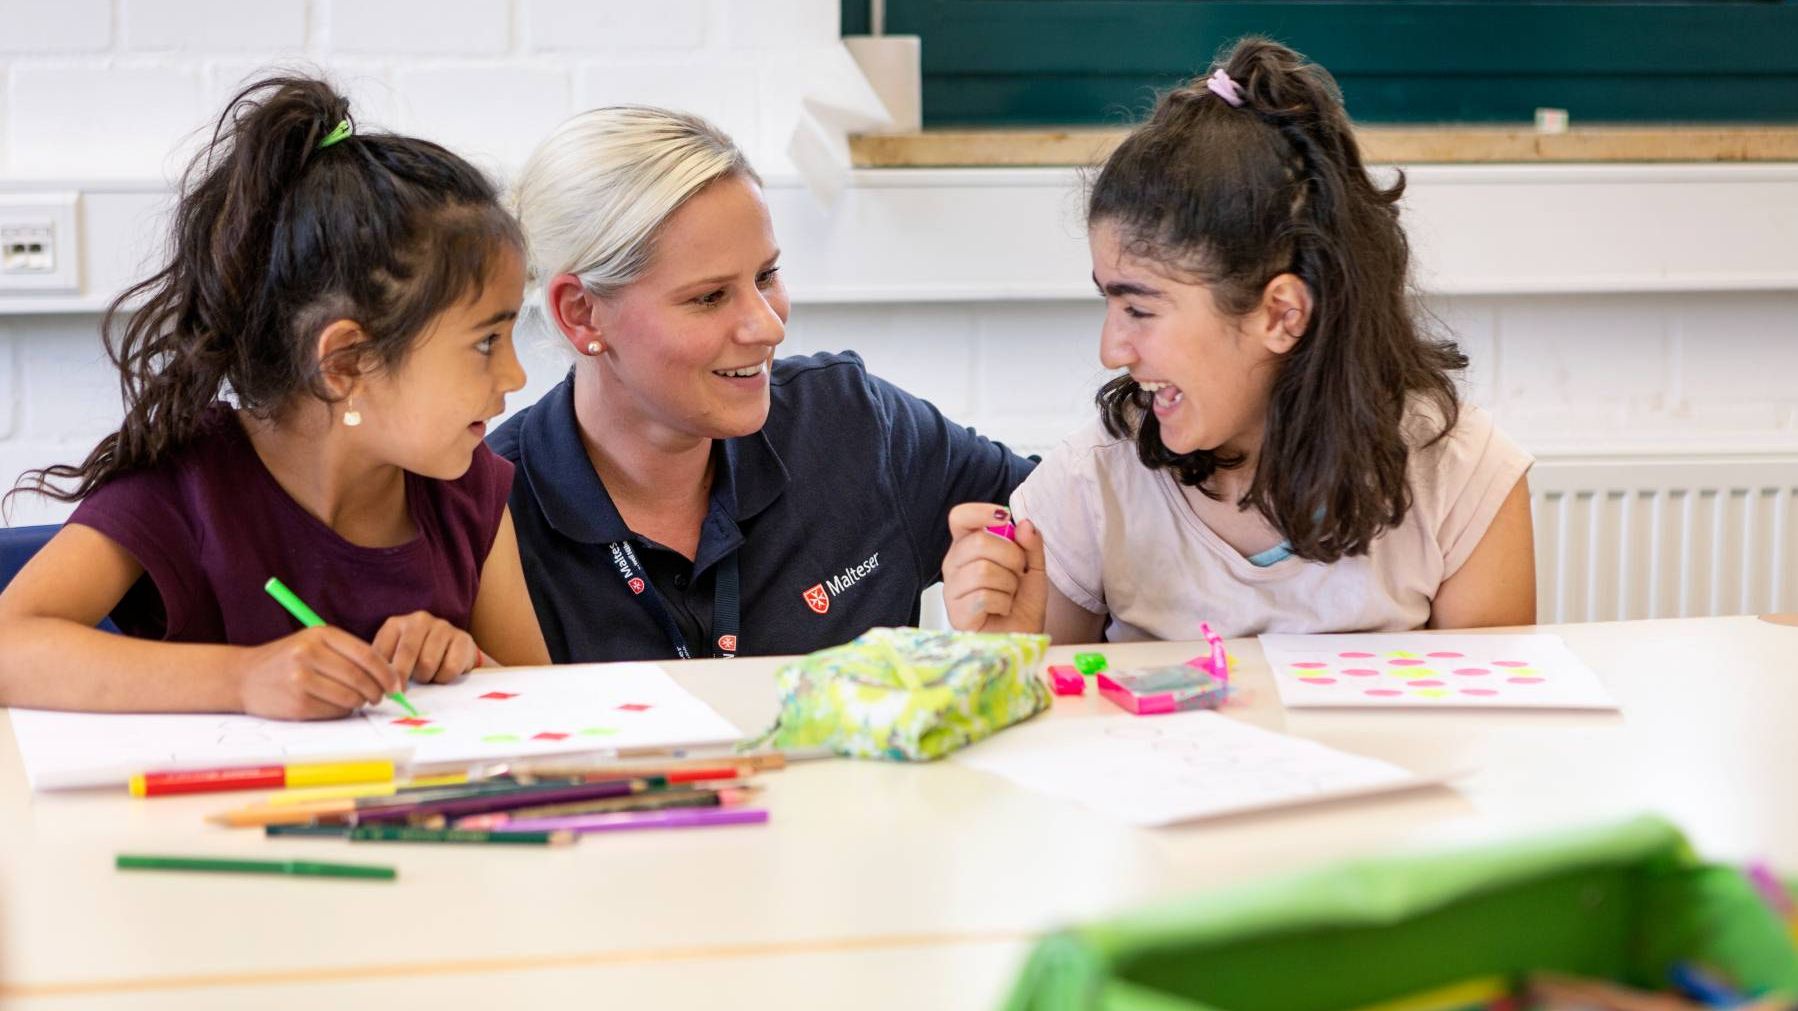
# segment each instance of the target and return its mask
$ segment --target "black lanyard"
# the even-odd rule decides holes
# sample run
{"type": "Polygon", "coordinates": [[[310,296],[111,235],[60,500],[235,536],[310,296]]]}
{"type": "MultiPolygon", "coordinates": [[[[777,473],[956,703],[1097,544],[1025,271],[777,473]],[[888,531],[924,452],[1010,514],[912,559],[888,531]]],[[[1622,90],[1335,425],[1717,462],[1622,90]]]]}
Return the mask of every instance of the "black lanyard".
{"type": "MultiPolygon", "coordinates": [[[[657,622],[669,639],[678,659],[692,659],[694,654],[629,542],[620,541],[608,545],[615,567],[628,589],[657,622]]],[[[716,658],[734,657],[739,650],[740,592],[738,561],[734,551],[721,559],[717,565],[712,628],[713,648],[711,655],[716,658]]]]}

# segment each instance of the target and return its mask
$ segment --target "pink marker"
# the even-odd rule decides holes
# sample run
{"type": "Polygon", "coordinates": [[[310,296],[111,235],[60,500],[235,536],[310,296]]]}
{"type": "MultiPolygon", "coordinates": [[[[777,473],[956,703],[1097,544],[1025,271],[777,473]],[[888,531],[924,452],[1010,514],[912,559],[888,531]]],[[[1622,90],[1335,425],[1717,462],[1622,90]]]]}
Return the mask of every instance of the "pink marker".
{"type": "Polygon", "coordinates": [[[1016,528],[1007,509],[1000,508],[994,510],[995,523],[986,526],[985,530],[989,533],[1011,541],[1016,542],[1015,532],[1016,528]]]}
{"type": "Polygon", "coordinates": [[[1196,657],[1188,661],[1187,665],[1205,671],[1220,682],[1229,683],[1229,659],[1220,636],[1212,630],[1208,623],[1201,622],[1201,633],[1210,646],[1210,657],[1196,657]]]}

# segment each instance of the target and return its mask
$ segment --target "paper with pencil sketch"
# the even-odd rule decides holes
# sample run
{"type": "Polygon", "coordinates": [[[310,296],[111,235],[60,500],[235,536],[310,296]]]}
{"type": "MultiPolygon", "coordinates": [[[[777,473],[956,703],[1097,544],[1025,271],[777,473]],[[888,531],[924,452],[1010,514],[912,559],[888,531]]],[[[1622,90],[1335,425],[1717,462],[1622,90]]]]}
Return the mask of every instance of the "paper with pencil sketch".
{"type": "Polygon", "coordinates": [[[410,685],[405,692],[420,714],[412,719],[390,700],[343,720],[294,722],[235,715],[131,715],[12,710],[14,732],[31,787],[40,790],[116,785],[145,770],[276,764],[364,755],[408,755],[417,767],[544,755],[727,743],[742,737],[737,728],[673,681],[660,667],[649,664],[598,664],[506,669],[475,673],[452,685],[410,685]]]}
{"type": "Polygon", "coordinates": [[[1128,715],[1039,719],[1011,728],[954,756],[955,762],[1002,776],[1028,789],[1073,800],[1131,824],[1154,826],[1419,786],[1432,782],[1386,762],[1342,752],[1311,741],[1268,731],[1214,712],[1187,712],[1143,717],[1128,715]]]}

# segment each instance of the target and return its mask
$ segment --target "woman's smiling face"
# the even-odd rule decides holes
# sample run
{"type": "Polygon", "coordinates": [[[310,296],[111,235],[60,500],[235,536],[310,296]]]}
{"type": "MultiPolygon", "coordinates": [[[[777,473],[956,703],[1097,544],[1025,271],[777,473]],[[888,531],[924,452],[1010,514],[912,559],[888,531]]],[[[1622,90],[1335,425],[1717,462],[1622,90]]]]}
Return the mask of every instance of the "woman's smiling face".
{"type": "Polygon", "coordinates": [[[752,179],[739,173],[721,177],[687,200],[663,223],[648,270],[615,294],[597,299],[595,317],[609,350],[601,365],[634,400],[639,414],[671,432],[711,439],[738,437],[758,431],[765,422],[770,405],[769,366],[775,349],[784,339],[790,303],[778,273],[779,251],[760,186],[752,179]]]}

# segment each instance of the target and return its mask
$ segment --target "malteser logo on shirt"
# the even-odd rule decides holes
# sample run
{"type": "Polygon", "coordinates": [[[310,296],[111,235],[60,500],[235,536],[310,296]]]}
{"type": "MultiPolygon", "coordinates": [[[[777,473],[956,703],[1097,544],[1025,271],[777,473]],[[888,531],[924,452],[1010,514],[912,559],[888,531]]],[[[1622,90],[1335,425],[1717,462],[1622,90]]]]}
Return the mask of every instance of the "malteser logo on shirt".
{"type": "Polygon", "coordinates": [[[838,596],[872,574],[879,566],[878,551],[860,564],[846,567],[840,575],[831,577],[825,581],[803,591],[804,600],[811,610],[820,615],[826,614],[829,610],[832,598],[838,596]]]}

